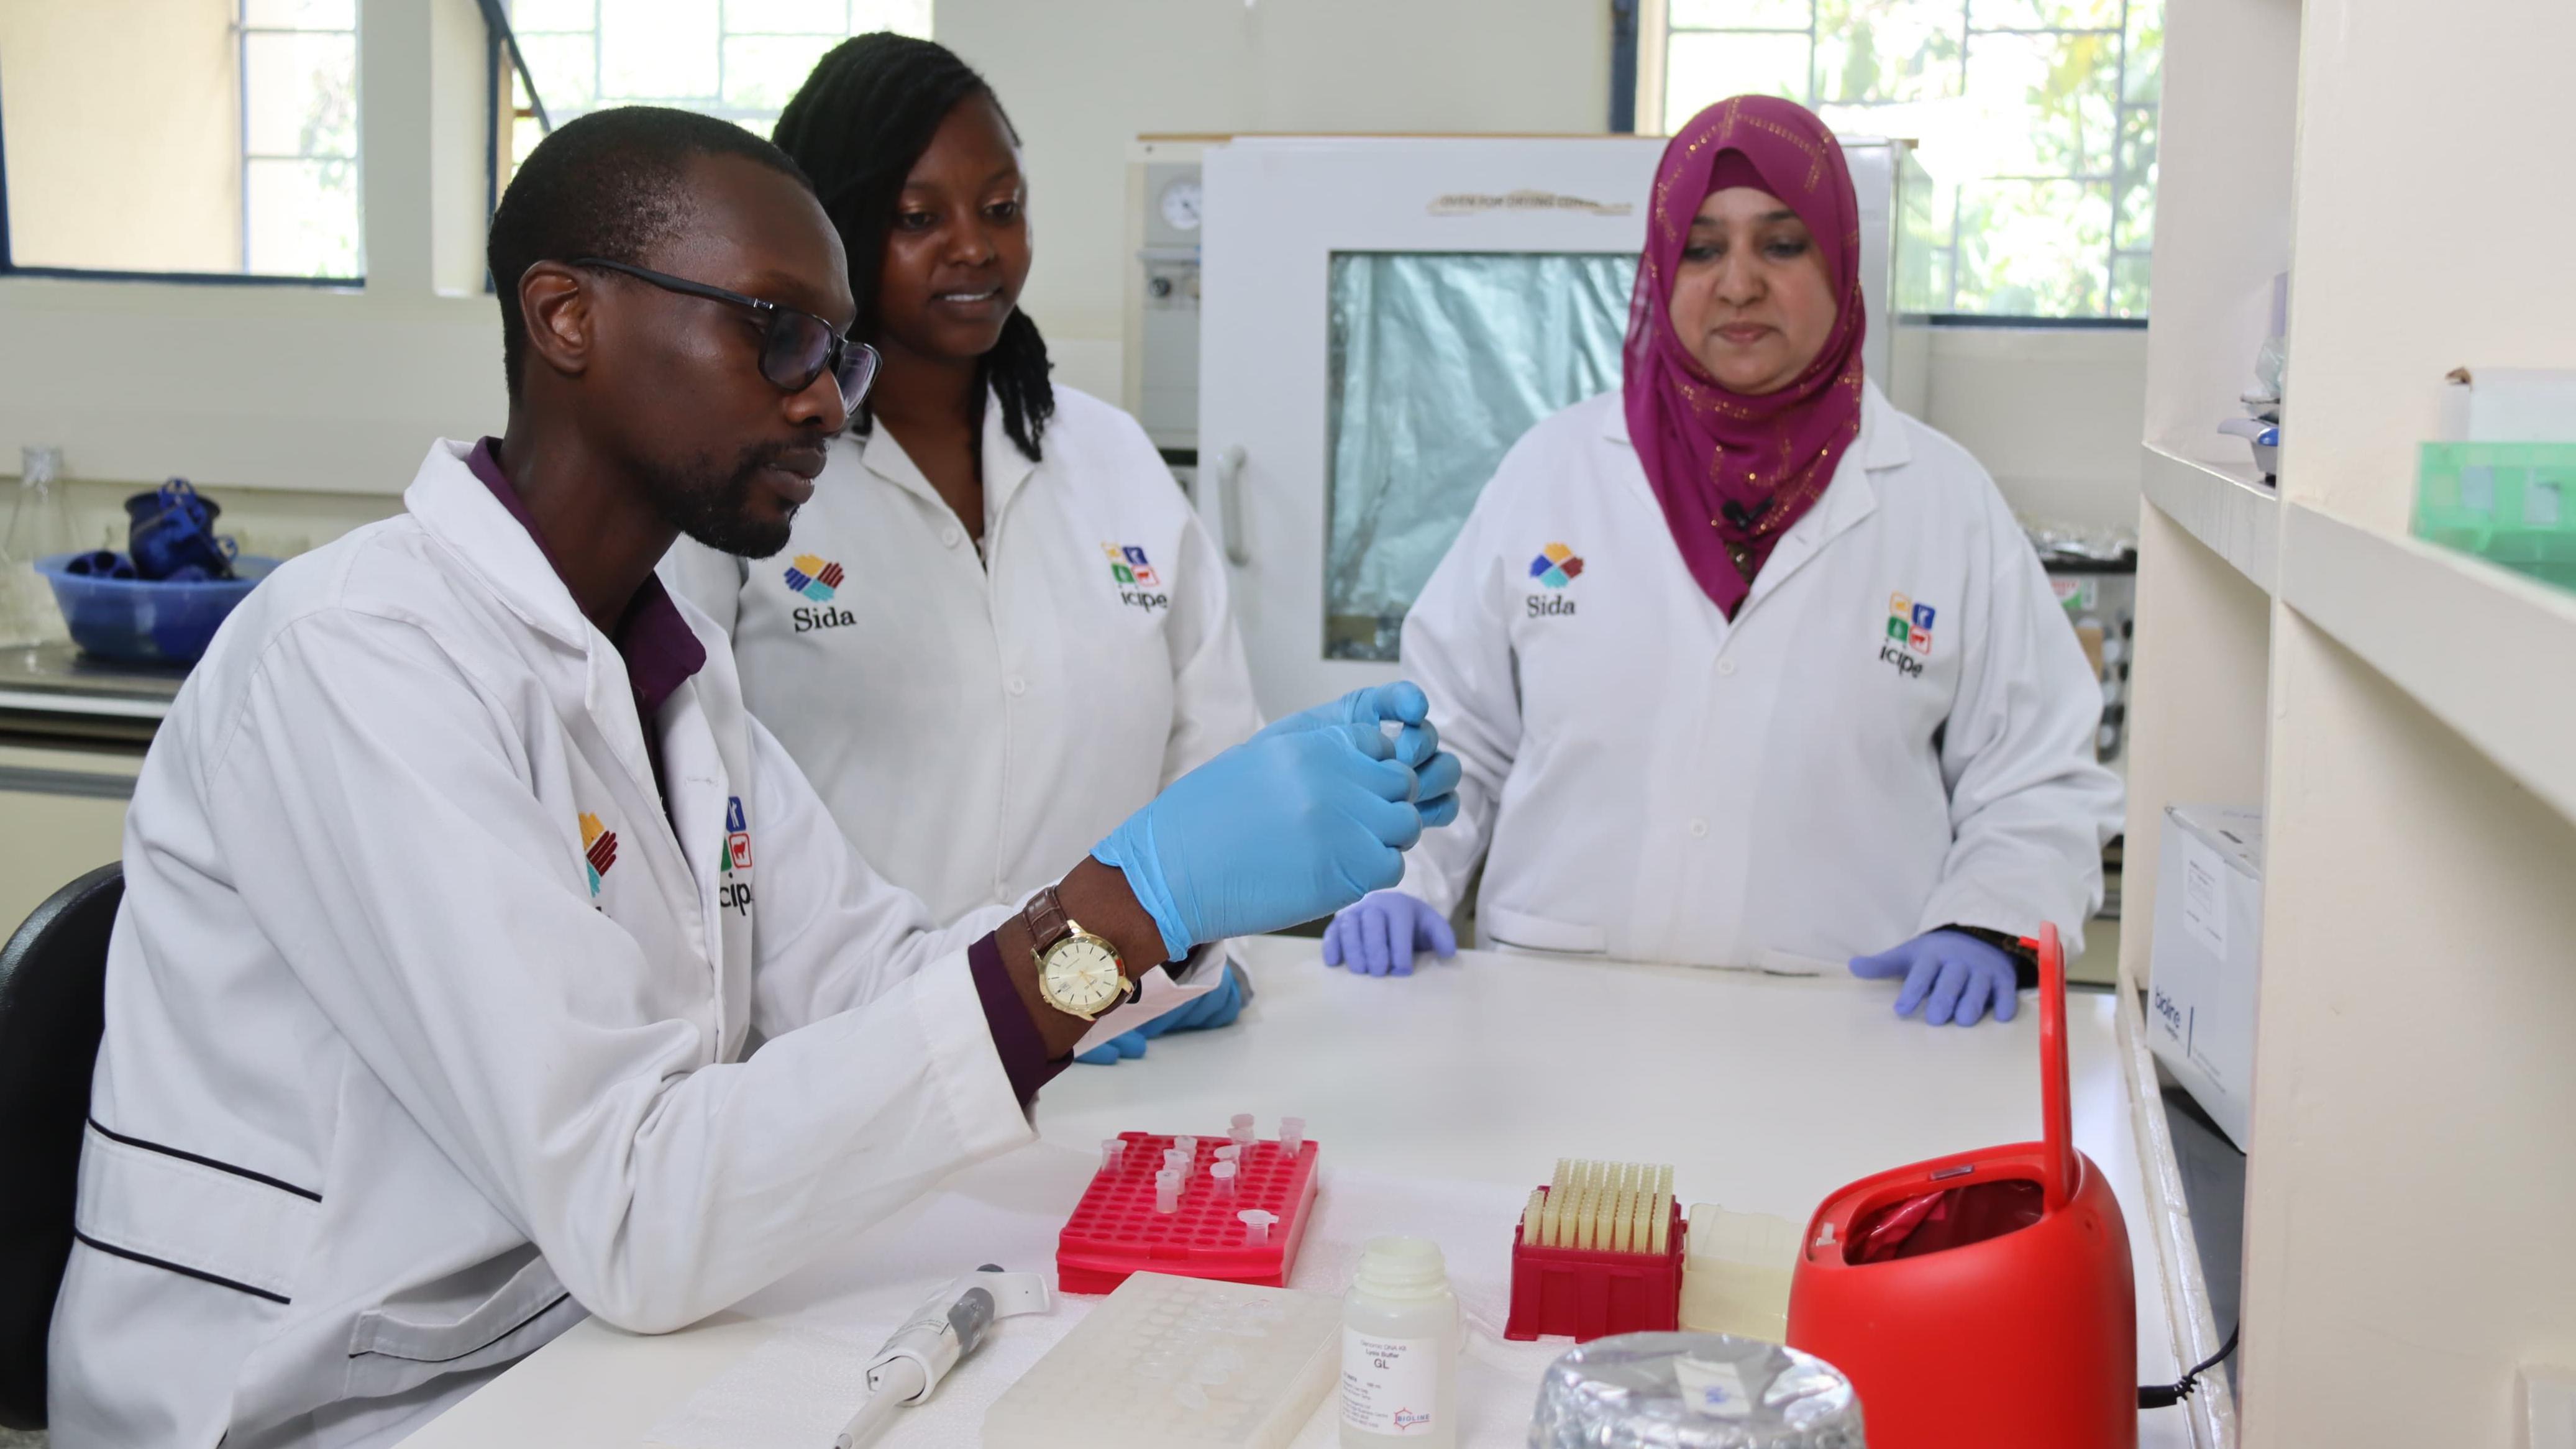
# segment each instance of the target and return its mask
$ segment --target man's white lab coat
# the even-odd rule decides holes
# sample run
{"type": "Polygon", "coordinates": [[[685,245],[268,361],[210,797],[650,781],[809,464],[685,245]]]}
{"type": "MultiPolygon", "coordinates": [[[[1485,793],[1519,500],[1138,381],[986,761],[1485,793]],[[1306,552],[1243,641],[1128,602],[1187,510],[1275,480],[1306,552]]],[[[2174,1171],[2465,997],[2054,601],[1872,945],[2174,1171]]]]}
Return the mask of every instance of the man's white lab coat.
{"type": "Polygon", "coordinates": [[[987,399],[982,447],[986,518],[983,553],[888,429],[840,437],[785,550],[766,560],[742,560],[683,539],[662,566],[665,579],[730,634],[748,705],[797,759],[863,856],[943,918],[986,903],[1016,901],[1051,881],[1166,785],[1262,726],[1218,551],[1142,429],[1123,411],[1062,385],[1035,464],[1006,436],[999,402],[987,399]]]}
{"type": "Polygon", "coordinates": [[[405,495],[409,511],[290,563],[252,594],[189,680],[148,756],[133,802],[73,1254],[51,1339],[51,1430],[57,1448],[385,1444],[589,1312],[634,1331],[672,1330],[737,1300],[955,1170],[1031,1136],[988,1032],[965,954],[1002,909],[936,931],[919,901],[870,874],[778,743],[746,713],[721,635],[693,616],[709,660],[659,711],[667,816],[619,654],[585,619],[530,535],[442,442],[405,495]],[[768,1038],[755,1058],[739,1059],[749,1028],[768,1038]]]}
{"type": "Polygon", "coordinates": [[[1953,923],[2026,934],[2053,920],[2074,951],[2101,889],[2099,848],[2120,826],[2121,786],[2092,756],[2101,692],[2030,545],[1986,473],[1961,447],[1897,411],[1870,387],[1860,433],[1819,502],[1784,534],[1731,622],[1694,583],[1629,440],[1620,392],[1591,399],[1540,423],[1510,451],[1404,624],[1402,666],[1428,693],[1443,742],[1464,764],[1460,820],[1411,852],[1403,888],[1449,912],[1483,854],[1477,928],[1485,939],[1525,948],[1704,964],[1755,964],[1766,950],[1839,961],[1953,923]]]}

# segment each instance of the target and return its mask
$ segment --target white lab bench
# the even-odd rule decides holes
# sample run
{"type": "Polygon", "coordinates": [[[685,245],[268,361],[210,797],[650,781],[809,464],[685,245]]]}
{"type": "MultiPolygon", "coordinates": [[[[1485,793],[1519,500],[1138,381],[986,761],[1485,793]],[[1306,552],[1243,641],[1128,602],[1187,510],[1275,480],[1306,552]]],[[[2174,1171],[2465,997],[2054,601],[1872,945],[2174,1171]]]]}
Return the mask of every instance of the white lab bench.
{"type": "MultiPolygon", "coordinates": [[[[573,1328],[406,1441],[407,1449],[637,1449],[677,1422],[700,1430],[728,1404],[794,1396],[796,1372],[760,1373],[796,1335],[837,1334],[870,1349],[935,1285],[982,1262],[1051,1270],[1054,1235],[1090,1177],[1101,1139],[1125,1130],[1222,1134],[1234,1112],[1254,1112],[1267,1136],[1281,1114],[1301,1115],[1322,1153],[1323,1189],[1291,1286],[1338,1293],[1362,1238],[1388,1231],[1417,1231],[1440,1240],[1471,1323],[1462,1444],[1522,1444],[1539,1372],[1565,1341],[1505,1346],[1498,1339],[1513,1225],[1527,1195],[1562,1155],[1674,1164],[1679,1197],[1801,1220],[1840,1184],[1906,1162],[2040,1135],[2036,1011],[2003,1026],[1937,1030],[1894,1018],[1885,985],[1474,952],[1396,980],[1361,978],[1320,966],[1314,941],[1267,937],[1246,944],[1259,995],[1237,1029],[1162,1037],[1143,1059],[1106,1069],[1075,1065],[1043,1092],[1034,1114],[1041,1141],[974,1169],[732,1311],[672,1335],[639,1338],[591,1320],[573,1328]]],[[[2141,1382],[2168,1382],[2213,1339],[2150,1065],[2109,993],[2070,999],[2074,1115],[2077,1143],[2107,1171],[2127,1220],[2137,1272],[2141,1382]]],[[[983,1408],[1094,1300],[1066,1299],[1052,1317],[1012,1319],[882,1443],[973,1444],[983,1408]]],[[[2141,1445],[2227,1449],[2235,1439],[2223,1374],[2189,1405],[2141,1413],[2141,1445]]],[[[830,1423],[808,1449],[825,1444],[855,1399],[809,1406],[830,1423]]],[[[1329,1401],[1297,1444],[1330,1445],[1329,1401]]],[[[772,1443],[748,1426],[731,1443],[772,1443]]]]}

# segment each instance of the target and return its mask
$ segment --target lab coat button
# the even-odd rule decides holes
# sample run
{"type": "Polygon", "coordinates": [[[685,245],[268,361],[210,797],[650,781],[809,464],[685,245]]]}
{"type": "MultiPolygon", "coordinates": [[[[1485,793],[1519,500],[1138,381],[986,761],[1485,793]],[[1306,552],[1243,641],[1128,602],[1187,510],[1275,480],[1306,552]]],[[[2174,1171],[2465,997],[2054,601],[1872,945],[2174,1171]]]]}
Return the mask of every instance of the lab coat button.
{"type": "Polygon", "coordinates": [[[1717,662],[1716,669],[1721,676],[1732,676],[1736,671],[1736,664],[1730,659],[1722,659],[1717,662]]]}
{"type": "Polygon", "coordinates": [[[1013,676],[1006,683],[1007,692],[1015,697],[1024,696],[1028,690],[1027,682],[1023,677],[1013,676]]]}
{"type": "Polygon", "coordinates": [[[1689,832],[1695,838],[1706,838],[1710,832],[1709,823],[1704,819],[1694,819],[1689,824],[1689,832]]]}
{"type": "Polygon", "coordinates": [[[964,536],[962,530],[956,526],[951,525],[944,528],[940,536],[943,546],[953,549],[961,544],[964,536]]]}

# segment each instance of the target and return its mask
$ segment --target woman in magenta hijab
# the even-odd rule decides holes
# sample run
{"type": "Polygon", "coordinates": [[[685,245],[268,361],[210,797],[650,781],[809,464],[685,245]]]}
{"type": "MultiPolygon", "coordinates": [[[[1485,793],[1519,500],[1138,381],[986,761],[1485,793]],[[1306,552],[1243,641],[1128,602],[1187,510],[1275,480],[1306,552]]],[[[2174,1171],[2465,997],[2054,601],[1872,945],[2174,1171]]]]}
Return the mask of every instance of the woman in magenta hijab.
{"type": "Polygon", "coordinates": [[[2032,972],[2018,941],[2051,922],[2075,951],[2101,893],[2100,846],[2120,827],[2120,786],[2092,757],[2099,688],[2028,543],[1987,473],[1951,440],[1896,411],[1864,374],[1858,206],[1839,146],[1821,120],[1792,102],[1748,95],[1709,107],[1670,141],[1653,182],[1619,388],[1541,422],[1507,456],[1403,626],[1403,669],[1431,693],[1434,721],[1466,767],[1459,820],[1413,851],[1404,883],[1347,909],[1327,930],[1326,962],[1373,974],[1405,974],[1419,949],[1452,953],[1451,917],[1480,867],[1478,933],[1499,948],[1711,965],[1840,970],[1895,981],[1895,1011],[1938,1024],[2010,1019],[2032,972]]]}

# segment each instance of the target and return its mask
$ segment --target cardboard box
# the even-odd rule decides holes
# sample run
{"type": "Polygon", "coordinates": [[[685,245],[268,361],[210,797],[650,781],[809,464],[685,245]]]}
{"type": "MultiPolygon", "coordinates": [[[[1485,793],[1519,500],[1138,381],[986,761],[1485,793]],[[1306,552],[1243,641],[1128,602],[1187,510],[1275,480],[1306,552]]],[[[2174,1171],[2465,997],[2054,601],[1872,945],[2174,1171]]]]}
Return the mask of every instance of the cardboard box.
{"type": "Polygon", "coordinates": [[[2204,805],[2174,805],[2164,812],[2148,990],[2148,1035],[2151,1050],[2240,1150],[2247,1147],[2261,929],[2263,826],[2259,812],[2204,805]]]}

